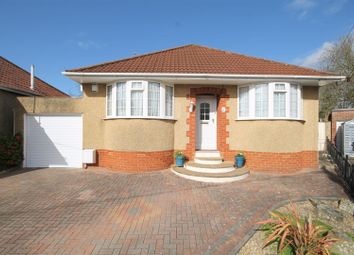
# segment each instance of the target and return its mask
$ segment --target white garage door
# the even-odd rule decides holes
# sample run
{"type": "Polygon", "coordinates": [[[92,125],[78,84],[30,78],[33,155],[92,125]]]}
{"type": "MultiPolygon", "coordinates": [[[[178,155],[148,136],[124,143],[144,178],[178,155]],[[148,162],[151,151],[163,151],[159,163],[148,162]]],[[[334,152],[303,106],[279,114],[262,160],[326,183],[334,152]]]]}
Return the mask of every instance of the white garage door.
{"type": "Polygon", "coordinates": [[[82,117],[77,115],[68,116],[56,115],[26,115],[25,120],[25,155],[24,167],[82,167],[82,117]]]}

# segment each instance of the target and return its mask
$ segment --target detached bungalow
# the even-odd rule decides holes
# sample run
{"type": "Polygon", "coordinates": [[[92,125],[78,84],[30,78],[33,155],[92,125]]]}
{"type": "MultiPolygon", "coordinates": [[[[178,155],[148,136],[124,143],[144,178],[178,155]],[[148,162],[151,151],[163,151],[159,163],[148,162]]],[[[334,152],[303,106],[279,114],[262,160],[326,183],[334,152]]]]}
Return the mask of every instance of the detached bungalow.
{"type": "MultiPolygon", "coordinates": [[[[255,171],[289,172],[318,167],[318,87],[346,78],[341,76],[315,70],[196,45],[188,45],[175,48],[119,60],[65,71],[64,75],[81,84],[83,91],[83,98],[48,102],[44,99],[38,100],[36,106],[22,99],[24,109],[32,114],[25,115],[25,122],[31,129],[24,132],[36,132],[33,123],[45,123],[50,128],[50,120],[44,118],[58,118],[54,125],[67,135],[68,143],[78,150],[91,148],[97,151],[97,166],[124,171],[149,171],[169,168],[173,162],[174,151],[183,151],[191,162],[195,159],[196,152],[205,152],[226,160],[232,160],[235,154],[242,151],[246,157],[246,164],[249,169],[255,171]],[[79,141],[74,140],[79,135],[79,141]]],[[[54,141],[49,155],[45,150],[32,153],[28,147],[25,162],[29,166],[82,166],[81,156],[69,161],[70,155],[81,155],[61,148],[54,141]],[[37,152],[52,161],[38,159],[37,152]]]]}

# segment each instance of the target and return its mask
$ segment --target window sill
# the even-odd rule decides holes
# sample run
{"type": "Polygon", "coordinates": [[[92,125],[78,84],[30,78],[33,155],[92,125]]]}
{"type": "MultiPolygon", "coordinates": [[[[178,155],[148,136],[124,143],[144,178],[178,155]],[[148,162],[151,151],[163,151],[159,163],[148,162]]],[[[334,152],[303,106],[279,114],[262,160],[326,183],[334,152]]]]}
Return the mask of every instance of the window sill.
{"type": "Polygon", "coordinates": [[[132,116],[128,117],[124,116],[125,117],[106,117],[102,120],[106,120],[123,119],[138,119],[155,120],[167,120],[176,121],[176,119],[175,119],[171,117],[172,118],[162,117],[152,117],[136,116],[132,116]]]}
{"type": "Polygon", "coordinates": [[[281,120],[286,121],[292,121],[305,122],[305,120],[303,119],[284,118],[238,118],[234,120],[237,121],[283,121],[281,120]]]}

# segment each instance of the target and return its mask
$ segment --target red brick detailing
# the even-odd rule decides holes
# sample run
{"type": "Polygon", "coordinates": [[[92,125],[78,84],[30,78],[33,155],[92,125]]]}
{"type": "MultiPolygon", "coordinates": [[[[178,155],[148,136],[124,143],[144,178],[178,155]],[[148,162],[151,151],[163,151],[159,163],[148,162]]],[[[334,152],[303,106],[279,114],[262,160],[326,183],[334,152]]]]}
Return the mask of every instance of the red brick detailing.
{"type": "Polygon", "coordinates": [[[110,169],[114,171],[133,172],[146,172],[165,169],[169,167],[173,164],[173,150],[164,151],[144,152],[129,152],[123,151],[101,150],[97,150],[97,162],[96,166],[102,167],[110,169]]]}
{"type": "MultiPolygon", "coordinates": [[[[279,173],[290,173],[298,171],[304,169],[318,169],[319,165],[318,156],[318,151],[306,151],[290,153],[283,153],[261,152],[252,152],[246,151],[244,152],[246,159],[246,166],[252,171],[268,172],[279,173]]],[[[229,151],[223,154],[225,160],[234,160],[234,156],[239,152],[236,151],[229,151]]]]}
{"type": "Polygon", "coordinates": [[[339,110],[332,111],[331,122],[331,139],[334,143],[335,142],[336,134],[336,122],[339,121],[348,121],[354,119],[354,109],[343,109],[339,110]]]}
{"type": "MultiPolygon", "coordinates": [[[[227,118],[227,114],[229,111],[229,107],[227,107],[227,102],[229,99],[229,95],[226,94],[226,88],[208,87],[202,87],[200,88],[191,88],[190,93],[187,97],[187,102],[186,111],[189,112],[189,106],[190,102],[196,103],[196,99],[197,95],[202,95],[208,94],[217,96],[217,148],[221,153],[228,151],[229,148],[227,142],[227,138],[229,134],[226,128],[230,121],[227,118]],[[223,113],[221,110],[223,106],[227,110],[223,113]]],[[[186,135],[190,139],[186,147],[185,153],[188,159],[190,160],[194,158],[195,151],[196,135],[196,112],[195,110],[189,114],[186,122],[189,128],[186,135]]]]}

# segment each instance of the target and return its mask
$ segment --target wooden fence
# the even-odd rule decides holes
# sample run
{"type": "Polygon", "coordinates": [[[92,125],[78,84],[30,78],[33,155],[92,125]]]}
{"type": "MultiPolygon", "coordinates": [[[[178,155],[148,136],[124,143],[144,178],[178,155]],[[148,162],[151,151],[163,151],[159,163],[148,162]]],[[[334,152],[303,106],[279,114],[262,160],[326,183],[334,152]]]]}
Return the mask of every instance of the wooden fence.
{"type": "Polygon", "coordinates": [[[331,141],[327,139],[327,150],[333,161],[337,166],[338,168],[338,172],[340,176],[344,181],[347,187],[353,195],[354,193],[354,160],[349,160],[348,156],[344,156],[336,147],[331,141]]]}

